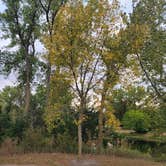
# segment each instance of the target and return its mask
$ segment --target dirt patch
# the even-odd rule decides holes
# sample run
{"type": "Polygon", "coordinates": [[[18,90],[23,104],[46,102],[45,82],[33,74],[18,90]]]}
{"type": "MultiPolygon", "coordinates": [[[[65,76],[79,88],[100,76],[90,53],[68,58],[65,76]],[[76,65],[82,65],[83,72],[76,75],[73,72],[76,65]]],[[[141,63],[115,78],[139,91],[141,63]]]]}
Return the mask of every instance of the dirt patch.
{"type": "Polygon", "coordinates": [[[99,166],[97,162],[94,160],[72,160],[71,162],[71,166],[99,166]]]}
{"type": "Polygon", "coordinates": [[[147,160],[141,159],[132,159],[120,157],[113,156],[95,155],[86,155],[82,156],[78,161],[78,159],[76,155],[66,154],[56,154],[58,153],[50,154],[49,153],[45,154],[43,153],[39,154],[35,153],[37,154],[27,154],[7,156],[1,156],[0,154],[0,166],[162,166],[166,165],[162,163],[158,163],[147,160]]]}
{"type": "MultiPolygon", "coordinates": [[[[1,166],[19,166],[17,165],[0,165],[1,166]]],[[[37,166],[35,165],[18,165],[21,166],[37,166]]]]}

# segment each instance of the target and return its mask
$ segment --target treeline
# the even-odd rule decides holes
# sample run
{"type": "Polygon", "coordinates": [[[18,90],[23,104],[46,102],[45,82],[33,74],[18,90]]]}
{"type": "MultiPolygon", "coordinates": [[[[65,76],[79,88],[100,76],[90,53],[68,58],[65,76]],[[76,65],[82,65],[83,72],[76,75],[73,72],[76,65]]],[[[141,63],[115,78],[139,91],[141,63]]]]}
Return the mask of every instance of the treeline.
{"type": "Polygon", "coordinates": [[[17,144],[21,144],[27,149],[33,146],[41,147],[47,145],[58,147],[67,151],[68,147],[76,149],[78,140],[78,152],[81,156],[83,147],[93,140],[97,140],[97,149],[102,152],[103,144],[103,137],[112,133],[115,129],[121,125],[128,129],[132,129],[138,132],[144,132],[165,127],[165,103],[166,99],[165,90],[165,84],[166,74],[165,63],[166,59],[165,54],[165,4],[164,0],[142,0],[133,2],[133,12],[130,14],[123,13],[120,8],[119,1],[115,0],[110,2],[106,0],[99,1],[95,0],[90,0],[86,2],[75,0],[35,0],[37,1],[29,0],[20,1],[4,0],[6,9],[0,16],[1,29],[4,38],[9,38],[10,42],[9,46],[1,51],[0,57],[1,73],[4,74],[17,73],[18,87],[5,87],[0,95],[0,138],[3,142],[7,136],[17,140],[17,144]],[[43,44],[43,52],[37,52],[39,42],[43,44]]]}

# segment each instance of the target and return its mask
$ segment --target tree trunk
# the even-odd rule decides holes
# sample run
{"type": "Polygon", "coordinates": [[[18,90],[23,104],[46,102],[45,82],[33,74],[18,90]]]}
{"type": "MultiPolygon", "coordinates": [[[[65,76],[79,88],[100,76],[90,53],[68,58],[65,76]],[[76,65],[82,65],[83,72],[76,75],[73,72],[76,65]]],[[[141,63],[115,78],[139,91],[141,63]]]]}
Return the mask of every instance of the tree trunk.
{"type": "MultiPolygon", "coordinates": [[[[46,77],[47,77],[46,80],[46,108],[48,106],[49,100],[50,90],[50,86],[51,72],[51,67],[50,60],[48,60],[47,70],[46,77]]],[[[50,59],[50,58],[49,57],[49,59],[50,59]]]]}
{"type": "Polygon", "coordinates": [[[103,147],[103,107],[101,107],[99,111],[99,116],[98,125],[99,129],[98,138],[98,148],[99,152],[101,152],[103,147]]]}
{"type": "Polygon", "coordinates": [[[80,157],[82,154],[82,123],[79,123],[78,126],[78,156],[80,157]]]}
{"type": "Polygon", "coordinates": [[[101,105],[99,111],[98,127],[99,128],[98,139],[98,150],[101,154],[103,147],[103,124],[104,126],[103,122],[103,118],[104,118],[103,112],[105,105],[105,103],[106,93],[108,89],[107,80],[104,84],[104,86],[101,98],[101,105]]]}
{"type": "Polygon", "coordinates": [[[26,83],[25,87],[26,85],[25,90],[25,113],[29,112],[30,108],[31,93],[31,89],[30,91],[31,88],[30,83],[31,83],[30,76],[31,78],[30,73],[30,69],[31,71],[30,66],[30,61],[28,56],[29,56],[27,52],[26,53],[26,72],[25,70],[26,74],[26,83]]]}
{"type": "Polygon", "coordinates": [[[30,108],[30,97],[31,99],[30,95],[31,97],[30,88],[30,84],[29,79],[26,83],[26,90],[25,94],[26,92],[25,99],[25,112],[29,112],[30,108]]]}
{"type": "Polygon", "coordinates": [[[82,100],[80,106],[79,118],[78,125],[78,156],[80,157],[82,154],[82,142],[83,144],[82,137],[82,128],[83,118],[83,114],[85,107],[84,99],[80,99],[82,100]]]}

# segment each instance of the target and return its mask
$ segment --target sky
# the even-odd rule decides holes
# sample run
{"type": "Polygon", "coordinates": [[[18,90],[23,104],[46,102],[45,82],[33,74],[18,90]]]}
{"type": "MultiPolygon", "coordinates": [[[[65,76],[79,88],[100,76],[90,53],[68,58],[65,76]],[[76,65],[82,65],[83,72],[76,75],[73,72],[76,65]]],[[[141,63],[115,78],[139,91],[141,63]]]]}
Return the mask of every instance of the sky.
{"type": "MultiPolygon", "coordinates": [[[[10,85],[12,86],[17,84],[16,73],[11,73],[9,76],[5,76],[1,74],[0,75],[0,90],[1,90],[6,86],[10,85]]],[[[130,13],[132,12],[132,6],[131,4],[132,0],[120,0],[121,6],[121,7],[125,12],[130,13]]],[[[10,40],[5,40],[0,38],[0,50],[6,49],[4,47],[8,45],[9,41],[10,40]]],[[[3,12],[5,8],[5,7],[2,2],[1,0],[0,1],[0,12],[3,12]]],[[[40,43],[38,41],[37,45],[38,43],[38,51],[40,52],[42,49],[42,47],[40,43]]],[[[0,30],[0,37],[2,36],[2,32],[0,30]]]]}

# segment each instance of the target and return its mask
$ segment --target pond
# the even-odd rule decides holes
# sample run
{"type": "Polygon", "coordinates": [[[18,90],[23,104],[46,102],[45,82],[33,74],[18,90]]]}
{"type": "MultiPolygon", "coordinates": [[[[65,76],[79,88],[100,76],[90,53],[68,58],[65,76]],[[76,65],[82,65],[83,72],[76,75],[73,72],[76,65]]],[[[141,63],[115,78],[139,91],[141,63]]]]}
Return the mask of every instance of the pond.
{"type": "Polygon", "coordinates": [[[140,152],[152,154],[150,155],[154,156],[159,156],[163,154],[166,154],[166,140],[162,139],[164,140],[158,139],[157,137],[149,138],[143,136],[145,135],[124,134],[119,134],[117,133],[109,137],[104,139],[104,147],[106,148],[108,142],[110,142],[115,146],[113,147],[128,148],[140,151],[140,152]]]}

